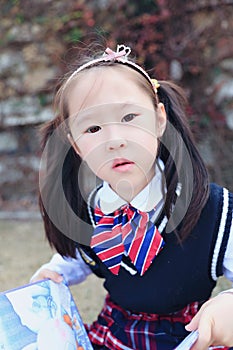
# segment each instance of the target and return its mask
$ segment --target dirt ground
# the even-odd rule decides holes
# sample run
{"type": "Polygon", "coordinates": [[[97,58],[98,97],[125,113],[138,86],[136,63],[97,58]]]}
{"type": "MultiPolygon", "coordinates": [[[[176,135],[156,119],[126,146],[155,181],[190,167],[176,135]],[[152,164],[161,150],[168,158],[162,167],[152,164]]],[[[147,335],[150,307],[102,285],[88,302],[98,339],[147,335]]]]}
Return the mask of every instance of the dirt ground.
{"type": "MultiPolygon", "coordinates": [[[[42,224],[39,220],[30,222],[1,220],[0,225],[0,291],[11,289],[27,283],[33,274],[40,266],[51,258],[53,252],[46,241],[44,237],[42,224]]],[[[71,287],[71,290],[81,315],[84,321],[89,323],[95,319],[103,304],[105,292],[102,286],[102,280],[92,275],[87,278],[87,280],[79,285],[71,287]]],[[[222,277],[215,290],[215,293],[230,286],[230,284],[222,277]]]]}
{"type": "MultiPolygon", "coordinates": [[[[0,292],[20,286],[28,283],[30,278],[33,274],[41,265],[49,260],[54,253],[49,246],[45,239],[42,224],[40,221],[25,222],[19,221],[12,221],[0,220],[0,227],[0,292]]],[[[102,286],[102,280],[97,278],[93,275],[92,275],[87,278],[87,280],[79,285],[73,286],[72,285],[71,290],[81,315],[84,321],[89,323],[95,319],[103,304],[105,292],[102,286]]]]}

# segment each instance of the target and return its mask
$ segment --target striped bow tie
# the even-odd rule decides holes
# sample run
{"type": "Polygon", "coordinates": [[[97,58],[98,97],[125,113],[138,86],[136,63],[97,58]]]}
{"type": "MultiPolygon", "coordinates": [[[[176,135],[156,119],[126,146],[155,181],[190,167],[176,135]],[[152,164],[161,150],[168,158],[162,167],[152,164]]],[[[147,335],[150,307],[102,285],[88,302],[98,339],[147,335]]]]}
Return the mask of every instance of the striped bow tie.
{"type": "Polygon", "coordinates": [[[129,257],[139,273],[143,275],[148,268],[155,257],[160,251],[164,245],[163,239],[155,225],[150,221],[155,211],[154,209],[148,213],[140,211],[129,205],[125,205],[111,214],[104,214],[97,204],[94,215],[96,224],[91,242],[91,247],[97,255],[105,264],[113,274],[118,275],[123,255],[125,255],[129,257]]]}

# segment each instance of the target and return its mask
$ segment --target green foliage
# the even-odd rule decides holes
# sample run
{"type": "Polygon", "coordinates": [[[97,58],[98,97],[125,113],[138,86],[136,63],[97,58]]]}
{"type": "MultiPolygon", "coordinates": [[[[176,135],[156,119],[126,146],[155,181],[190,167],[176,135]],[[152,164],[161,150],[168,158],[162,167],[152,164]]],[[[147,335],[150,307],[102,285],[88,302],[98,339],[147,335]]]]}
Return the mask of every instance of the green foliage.
{"type": "Polygon", "coordinates": [[[39,100],[40,106],[46,106],[48,103],[48,99],[47,94],[43,93],[39,93],[41,94],[38,94],[38,98],[39,100]]]}
{"type": "Polygon", "coordinates": [[[48,23],[48,19],[47,16],[43,15],[40,15],[34,18],[34,23],[41,24],[39,25],[44,25],[48,23]]]}
{"type": "Polygon", "coordinates": [[[16,17],[15,15],[15,20],[17,24],[21,24],[25,22],[25,18],[23,13],[17,13],[16,17]]]}
{"type": "Polygon", "coordinates": [[[83,33],[81,29],[77,28],[72,28],[71,30],[64,35],[64,40],[69,43],[74,43],[80,41],[83,36],[83,33]]]}

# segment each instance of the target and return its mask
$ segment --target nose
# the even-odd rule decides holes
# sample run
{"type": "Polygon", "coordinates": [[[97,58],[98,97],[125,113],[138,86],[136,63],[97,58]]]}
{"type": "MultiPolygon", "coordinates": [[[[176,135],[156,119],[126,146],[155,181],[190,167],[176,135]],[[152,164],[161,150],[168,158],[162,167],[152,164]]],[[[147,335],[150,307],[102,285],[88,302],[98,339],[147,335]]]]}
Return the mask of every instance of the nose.
{"type": "Polygon", "coordinates": [[[108,125],[105,130],[106,134],[106,139],[105,137],[106,143],[106,147],[107,151],[112,151],[116,150],[121,149],[127,146],[127,140],[124,129],[122,129],[122,126],[117,123],[112,123],[108,125]]]}
{"type": "Polygon", "coordinates": [[[108,151],[112,151],[116,150],[121,149],[127,146],[127,141],[124,139],[110,139],[112,140],[108,140],[106,144],[106,147],[108,151]]]}

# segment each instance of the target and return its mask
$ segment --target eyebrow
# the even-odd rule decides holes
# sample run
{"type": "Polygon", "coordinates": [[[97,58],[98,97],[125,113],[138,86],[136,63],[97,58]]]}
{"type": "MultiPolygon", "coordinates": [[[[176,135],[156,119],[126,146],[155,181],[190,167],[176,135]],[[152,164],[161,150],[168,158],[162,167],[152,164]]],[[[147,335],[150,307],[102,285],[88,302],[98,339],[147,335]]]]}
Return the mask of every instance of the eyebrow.
{"type": "Polygon", "coordinates": [[[122,109],[128,107],[140,107],[140,106],[130,101],[128,101],[122,104],[122,109]]]}
{"type": "Polygon", "coordinates": [[[79,111],[79,112],[69,118],[72,120],[74,120],[78,117],[80,117],[79,121],[81,122],[84,120],[86,121],[94,119],[93,116],[94,115],[99,114],[98,113],[98,110],[96,114],[95,114],[95,108],[96,108],[99,109],[97,108],[110,105],[114,106],[118,106],[120,110],[123,110],[130,107],[130,108],[134,107],[135,108],[142,108],[141,106],[136,104],[131,101],[127,101],[123,103],[118,103],[118,102],[102,104],[98,105],[94,107],[90,107],[89,109],[79,111]]]}
{"type": "Polygon", "coordinates": [[[86,112],[83,116],[83,111],[81,111],[69,117],[71,123],[77,123],[77,119],[79,123],[81,123],[85,121],[91,120],[92,119],[92,115],[91,113],[87,114],[86,112]]]}

